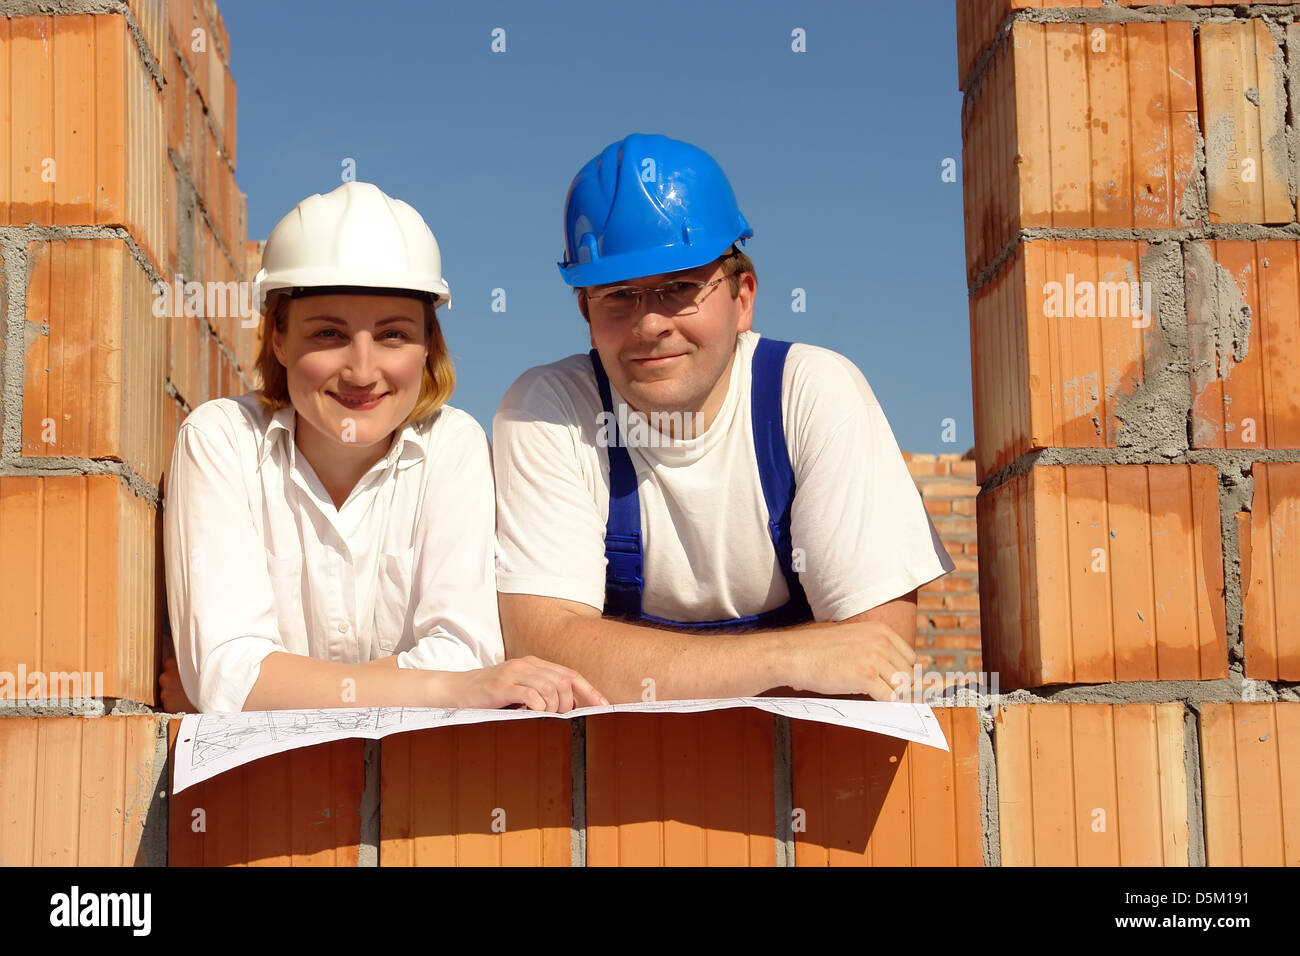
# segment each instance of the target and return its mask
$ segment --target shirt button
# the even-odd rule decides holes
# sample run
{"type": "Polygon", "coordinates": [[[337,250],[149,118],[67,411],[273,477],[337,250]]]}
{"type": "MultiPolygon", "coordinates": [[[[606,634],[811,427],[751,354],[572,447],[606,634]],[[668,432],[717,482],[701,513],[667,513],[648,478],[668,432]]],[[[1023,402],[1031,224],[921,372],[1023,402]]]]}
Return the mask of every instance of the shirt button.
{"type": "Polygon", "coordinates": [[[341,621],[337,626],[338,631],[344,634],[348,632],[349,626],[346,621],[341,621]]]}

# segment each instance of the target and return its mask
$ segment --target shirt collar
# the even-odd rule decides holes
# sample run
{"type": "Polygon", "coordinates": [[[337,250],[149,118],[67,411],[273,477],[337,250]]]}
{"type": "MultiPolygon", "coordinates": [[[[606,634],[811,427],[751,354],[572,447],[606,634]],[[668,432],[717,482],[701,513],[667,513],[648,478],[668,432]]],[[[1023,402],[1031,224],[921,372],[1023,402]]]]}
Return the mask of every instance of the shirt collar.
{"type": "MultiPolygon", "coordinates": [[[[287,404],[273,413],[263,436],[258,458],[259,469],[279,443],[285,443],[288,460],[292,463],[295,453],[294,434],[296,422],[296,412],[291,404],[287,404]]],[[[417,426],[409,423],[400,428],[387,453],[375,466],[387,470],[395,465],[399,471],[418,462],[425,458],[425,449],[417,426]]]]}

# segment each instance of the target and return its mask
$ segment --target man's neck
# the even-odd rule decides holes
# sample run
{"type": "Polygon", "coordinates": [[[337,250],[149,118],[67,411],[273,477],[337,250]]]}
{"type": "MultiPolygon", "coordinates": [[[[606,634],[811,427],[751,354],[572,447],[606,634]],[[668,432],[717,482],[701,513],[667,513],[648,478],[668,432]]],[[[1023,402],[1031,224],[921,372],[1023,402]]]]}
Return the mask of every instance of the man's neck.
{"type": "Polygon", "coordinates": [[[702,403],[697,408],[642,410],[628,403],[628,407],[644,415],[650,427],[669,438],[678,440],[698,438],[709,429],[719,414],[726,400],[739,347],[739,339],[729,362],[702,403]]]}

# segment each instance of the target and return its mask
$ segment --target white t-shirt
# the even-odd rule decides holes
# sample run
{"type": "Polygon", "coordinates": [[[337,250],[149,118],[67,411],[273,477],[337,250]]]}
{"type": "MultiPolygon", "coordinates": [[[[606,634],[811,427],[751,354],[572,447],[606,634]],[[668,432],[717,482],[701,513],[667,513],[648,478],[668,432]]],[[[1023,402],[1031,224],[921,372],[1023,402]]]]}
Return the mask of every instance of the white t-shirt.
{"type": "Polygon", "coordinates": [[[397,653],[399,667],[460,671],[498,664],[505,658],[494,589],[493,486],[487,438],[475,419],[458,409],[444,405],[430,420],[400,429],[387,453],[358,482],[340,509],[335,505],[307,460],[296,452],[292,405],[271,413],[251,395],[207,401],[190,413],[179,430],[168,476],[164,517],[168,604],[180,676],[188,698],[202,711],[240,711],[267,655],[279,651],[356,664],[397,653]]]}
{"type": "MultiPolygon", "coordinates": [[[[921,500],[881,408],[860,370],[842,355],[820,347],[794,343],[787,354],[782,383],[783,427],[796,484],[791,523],[796,569],[816,620],[843,620],[897,598],[954,568],[921,500]]],[[[759,334],[747,331],[739,336],[726,397],[714,422],[698,437],[676,441],[651,432],[652,443],[626,448],[637,474],[644,560],[643,614],[686,622],[744,617],[779,607],[790,597],[770,539],[751,426],[751,359],[759,334]]],[[[603,608],[605,595],[604,537],[609,503],[608,449],[598,446],[605,420],[590,358],[582,353],[525,372],[504,396],[493,422],[493,455],[498,494],[497,588],[503,592],[551,596],[603,608]]],[[[616,414],[624,402],[611,382],[611,397],[616,414]]]]}

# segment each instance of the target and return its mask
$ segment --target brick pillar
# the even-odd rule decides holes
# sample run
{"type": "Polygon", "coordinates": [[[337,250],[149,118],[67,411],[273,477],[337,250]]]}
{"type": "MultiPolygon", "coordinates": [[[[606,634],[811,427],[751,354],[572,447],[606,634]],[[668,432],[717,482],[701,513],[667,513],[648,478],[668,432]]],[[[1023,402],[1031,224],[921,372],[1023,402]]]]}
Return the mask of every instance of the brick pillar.
{"type": "Polygon", "coordinates": [[[0,18],[0,137],[7,159],[0,169],[0,300],[6,307],[0,351],[0,680],[0,811],[0,859],[7,863],[112,863],[165,862],[164,808],[157,798],[166,748],[165,721],[146,712],[156,702],[158,665],[167,647],[161,541],[161,492],[175,432],[187,411],[202,400],[247,389],[257,333],[208,294],[209,286],[251,278],[245,243],[246,204],[234,181],[235,99],[225,28],[212,0],[127,0],[126,5],[57,0],[37,14],[0,18]],[[198,281],[204,307],[169,312],[160,296],[198,281]],[[104,698],[117,717],[88,723],[64,714],[103,714],[100,704],[71,698],[104,698]]]}
{"type": "Polygon", "coordinates": [[[1211,9],[1209,0],[1157,5],[1135,0],[957,0],[967,253],[975,417],[983,661],[1010,695],[995,720],[1002,864],[1298,862],[1300,858],[1268,834],[1300,823],[1300,806],[1275,799],[1286,765],[1298,756],[1296,689],[1282,682],[1300,680],[1300,618],[1291,611],[1300,548],[1300,466],[1300,250],[1297,246],[1295,142],[1287,127],[1287,57],[1294,72],[1300,37],[1291,12],[1249,3],[1211,9]],[[1241,830],[1234,814],[1250,806],[1265,817],[1241,830]],[[1035,704],[1044,685],[1079,685],[1035,704]]]}

